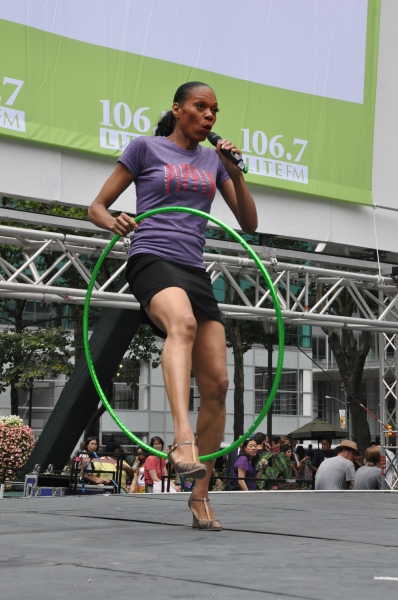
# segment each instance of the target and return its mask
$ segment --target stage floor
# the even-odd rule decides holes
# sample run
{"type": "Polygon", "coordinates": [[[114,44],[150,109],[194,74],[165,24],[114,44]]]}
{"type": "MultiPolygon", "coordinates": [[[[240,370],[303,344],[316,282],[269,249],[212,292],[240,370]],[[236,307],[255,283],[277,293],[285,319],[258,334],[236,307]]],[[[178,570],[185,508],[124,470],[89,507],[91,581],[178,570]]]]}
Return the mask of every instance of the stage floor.
{"type": "Polygon", "coordinates": [[[361,600],[398,597],[398,494],[378,492],[291,492],[212,493],[212,503],[224,528],[222,532],[212,533],[192,530],[190,512],[187,506],[188,494],[154,495],[134,495],[0,500],[0,597],[5,600],[23,599],[95,598],[99,600],[112,598],[177,599],[215,598],[226,599],[261,599],[361,600]]]}

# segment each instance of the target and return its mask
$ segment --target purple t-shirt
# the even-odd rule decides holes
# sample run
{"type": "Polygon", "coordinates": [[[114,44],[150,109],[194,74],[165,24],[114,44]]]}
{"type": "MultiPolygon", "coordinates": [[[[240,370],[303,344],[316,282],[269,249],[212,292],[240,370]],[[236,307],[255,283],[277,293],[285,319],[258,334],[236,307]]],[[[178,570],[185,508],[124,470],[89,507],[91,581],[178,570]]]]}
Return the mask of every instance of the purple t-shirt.
{"type": "MultiPolygon", "coordinates": [[[[195,150],[184,150],[164,137],[146,137],[142,136],[130,142],[119,160],[127,167],[134,177],[137,197],[137,215],[162,206],[185,206],[198,209],[209,213],[216,190],[229,176],[215,150],[198,145],[195,150]]],[[[134,234],[128,256],[142,253],[153,254],[172,261],[196,267],[203,268],[203,260],[202,256],[205,239],[206,219],[186,213],[166,213],[145,219],[134,234]]]]}
{"type": "MultiPolygon", "coordinates": [[[[247,456],[239,456],[234,465],[233,476],[238,478],[238,469],[242,469],[242,470],[246,471],[245,477],[250,478],[256,478],[256,470],[250,461],[247,456]]],[[[247,486],[248,490],[252,491],[256,491],[256,481],[245,481],[247,486]]],[[[239,485],[237,480],[235,480],[235,485],[239,485]]]]}

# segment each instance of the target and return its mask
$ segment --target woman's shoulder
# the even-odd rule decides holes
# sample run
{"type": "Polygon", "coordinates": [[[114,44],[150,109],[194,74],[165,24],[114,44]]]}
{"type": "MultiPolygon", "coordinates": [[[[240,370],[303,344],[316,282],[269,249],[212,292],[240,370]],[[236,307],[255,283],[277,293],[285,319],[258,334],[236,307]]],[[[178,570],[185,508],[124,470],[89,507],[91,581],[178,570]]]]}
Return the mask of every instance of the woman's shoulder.
{"type": "Polygon", "coordinates": [[[242,455],[237,458],[237,459],[234,466],[238,468],[245,468],[245,470],[250,463],[250,462],[247,456],[242,455]]]}
{"type": "Polygon", "coordinates": [[[145,468],[149,468],[147,467],[150,466],[150,468],[153,468],[149,465],[153,465],[156,464],[156,459],[154,455],[151,455],[146,458],[144,465],[145,468]]]}

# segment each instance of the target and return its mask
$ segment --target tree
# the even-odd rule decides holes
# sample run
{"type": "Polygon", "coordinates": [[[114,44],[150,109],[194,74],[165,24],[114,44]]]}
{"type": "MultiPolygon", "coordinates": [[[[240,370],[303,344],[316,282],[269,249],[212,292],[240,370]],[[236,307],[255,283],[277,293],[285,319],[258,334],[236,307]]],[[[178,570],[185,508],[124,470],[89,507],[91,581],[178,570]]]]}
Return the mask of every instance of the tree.
{"type": "Polygon", "coordinates": [[[20,333],[11,328],[0,333],[0,392],[4,392],[9,385],[11,389],[11,413],[18,416],[18,389],[26,390],[32,387],[34,380],[41,380],[47,377],[56,377],[61,374],[69,375],[73,369],[71,361],[74,352],[70,346],[70,335],[59,327],[51,329],[39,329],[31,330],[23,329],[20,333]]]}
{"type": "MultiPolygon", "coordinates": [[[[347,396],[354,436],[359,448],[363,452],[371,444],[371,436],[366,411],[359,405],[363,403],[361,396],[361,383],[366,359],[371,348],[371,332],[362,330],[358,343],[352,330],[346,329],[341,330],[340,335],[334,328],[322,328],[328,338],[329,345],[336,360],[347,396]]],[[[336,298],[330,307],[330,312],[340,316],[351,317],[357,309],[357,306],[348,290],[344,289],[336,298]]],[[[318,295],[322,294],[323,286],[318,286],[318,295]]]]}

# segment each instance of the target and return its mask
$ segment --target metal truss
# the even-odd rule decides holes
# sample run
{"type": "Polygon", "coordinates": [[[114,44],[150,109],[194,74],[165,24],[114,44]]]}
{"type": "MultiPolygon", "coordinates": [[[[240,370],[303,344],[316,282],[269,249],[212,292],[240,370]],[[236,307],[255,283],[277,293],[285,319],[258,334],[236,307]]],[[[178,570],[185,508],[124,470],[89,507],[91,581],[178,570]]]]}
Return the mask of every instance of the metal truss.
{"type": "MultiPolygon", "coordinates": [[[[313,253],[266,248],[260,245],[257,252],[269,273],[277,292],[284,320],[287,324],[367,330],[393,335],[398,332],[398,288],[389,274],[392,266],[385,264],[379,266],[373,262],[326,256],[313,253]],[[357,308],[355,316],[343,317],[333,314],[330,306],[343,291],[347,289],[357,308]],[[322,292],[310,303],[322,283],[322,292]]],[[[8,259],[5,251],[0,258],[0,297],[37,300],[44,304],[54,303],[83,304],[91,273],[87,267],[87,257],[98,258],[109,242],[109,234],[89,237],[4,226],[0,226],[0,245],[20,248],[23,261],[17,269],[8,259]],[[79,287],[68,287],[62,283],[68,270],[74,270],[80,277],[79,287]]],[[[238,244],[211,239],[205,244],[209,251],[204,254],[205,264],[213,282],[220,278],[229,281],[235,292],[236,304],[220,304],[220,308],[226,317],[249,320],[275,321],[275,311],[270,301],[270,293],[253,261],[249,259],[238,244]]],[[[117,242],[108,257],[120,261],[120,265],[105,282],[95,284],[91,302],[93,306],[138,309],[139,305],[134,297],[128,293],[127,285],[117,292],[112,291],[113,284],[125,267],[129,238],[117,242]]]]}
{"type": "MultiPolygon", "coordinates": [[[[259,246],[256,250],[269,273],[276,290],[285,324],[304,325],[374,331],[379,333],[380,349],[380,421],[391,426],[393,433],[397,435],[397,381],[398,287],[390,276],[392,265],[290,250],[284,250],[259,246]],[[332,313],[331,304],[346,289],[354,301],[357,309],[354,317],[342,317],[332,313]]],[[[99,257],[109,242],[110,235],[104,232],[99,236],[89,237],[4,226],[0,226],[0,246],[19,248],[22,259],[18,268],[7,257],[7,251],[0,254],[0,297],[7,298],[36,300],[45,303],[83,304],[91,275],[86,259],[99,257]],[[71,269],[79,276],[79,287],[70,288],[64,285],[65,275],[71,269]]],[[[220,278],[229,282],[235,293],[236,303],[219,305],[224,315],[231,318],[274,322],[276,318],[269,291],[255,265],[238,244],[212,239],[206,241],[205,265],[214,284],[220,278]]],[[[115,244],[108,258],[120,262],[107,280],[94,284],[91,306],[139,309],[138,303],[125,286],[117,292],[112,291],[115,280],[124,271],[130,239],[124,238],[115,244]]],[[[382,455],[385,459],[387,476],[383,478],[384,489],[398,489],[398,466],[396,462],[397,438],[388,438],[382,429],[381,434],[382,455]],[[387,446],[390,439],[395,439],[395,446],[387,446]]]]}
{"type": "MultiPolygon", "coordinates": [[[[380,421],[386,426],[390,428],[389,431],[382,427],[380,432],[382,489],[398,490],[398,460],[397,456],[398,442],[398,434],[397,425],[398,421],[397,408],[397,396],[398,392],[397,381],[397,334],[384,332],[379,335],[379,350],[380,372],[379,382],[380,388],[380,421]]],[[[382,306],[387,307],[391,305],[392,301],[391,297],[384,297],[382,292],[379,292],[380,308],[380,312],[384,312],[382,306]]]]}

